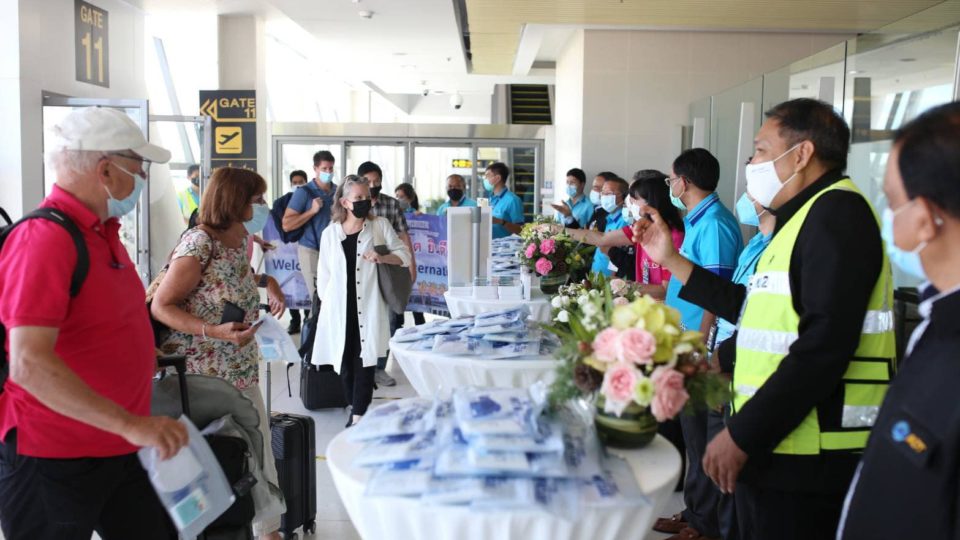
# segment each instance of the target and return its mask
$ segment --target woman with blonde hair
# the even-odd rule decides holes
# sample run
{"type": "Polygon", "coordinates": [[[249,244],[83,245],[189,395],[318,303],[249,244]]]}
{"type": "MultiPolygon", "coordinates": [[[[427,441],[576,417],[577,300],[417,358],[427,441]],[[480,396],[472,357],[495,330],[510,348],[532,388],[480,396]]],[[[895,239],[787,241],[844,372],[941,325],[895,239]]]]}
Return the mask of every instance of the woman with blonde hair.
{"type": "Polygon", "coordinates": [[[407,247],[399,238],[388,220],[373,215],[369,184],[364,178],[350,175],[338,186],[330,225],[325,229],[320,242],[317,276],[318,294],[321,304],[316,326],[317,332],[312,358],[312,363],[332,365],[339,373],[344,385],[345,396],[352,409],[348,427],[364,415],[372,399],[377,357],[385,355],[389,338],[389,309],[380,292],[377,269],[378,263],[409,267],[411,255],[407,247]],[[386,246],[390,253],[382,256],[374,250],[374,246],[386,246]]]}

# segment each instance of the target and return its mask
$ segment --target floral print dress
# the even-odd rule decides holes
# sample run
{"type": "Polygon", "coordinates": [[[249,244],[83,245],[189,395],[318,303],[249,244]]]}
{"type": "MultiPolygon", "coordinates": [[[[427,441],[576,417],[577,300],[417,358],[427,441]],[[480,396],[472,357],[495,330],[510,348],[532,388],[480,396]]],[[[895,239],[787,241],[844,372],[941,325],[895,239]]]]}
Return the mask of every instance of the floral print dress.
{"type": "MultiPolygon", "coordinates": [[[[251,324],[257,320],[260,297],[246,253],[246,239],[240,248],[228,248],[218,240],[212,238],[199,228],[186,231],[173,253],[171,260],[188,256],[197,258],[204,269],[199,284],[178,307],[203,320],[209,328],[220,324],[225,302],[233,302],[245,312],[244,323],[251,324]]],[[[258,383],[259,347],[254,339],[242,347],[230,342],[172,330],[169,336],[160,348],[164,354],[187,356],[187,372],[223,378],[242,390],[258,383]]]]}

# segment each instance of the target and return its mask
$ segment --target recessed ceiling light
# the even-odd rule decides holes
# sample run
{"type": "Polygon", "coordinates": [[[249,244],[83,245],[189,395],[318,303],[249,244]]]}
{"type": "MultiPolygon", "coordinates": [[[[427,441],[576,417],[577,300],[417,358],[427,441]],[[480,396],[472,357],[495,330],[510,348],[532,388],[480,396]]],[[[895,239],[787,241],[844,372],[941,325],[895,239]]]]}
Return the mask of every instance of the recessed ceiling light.
{"type": "Polygon", "coordinates": [[[903,62],[912,62],[916,61],[916,58],[901,58],[900,61],[903,62]]]}
{"type": "Polygon", "coordinates": [[[365,10],[363,11],[359,11],[358,14],[361,18],[367,19],[371,19],[373,17],[374,13],[373,11],[369,11],[365,10]]]}

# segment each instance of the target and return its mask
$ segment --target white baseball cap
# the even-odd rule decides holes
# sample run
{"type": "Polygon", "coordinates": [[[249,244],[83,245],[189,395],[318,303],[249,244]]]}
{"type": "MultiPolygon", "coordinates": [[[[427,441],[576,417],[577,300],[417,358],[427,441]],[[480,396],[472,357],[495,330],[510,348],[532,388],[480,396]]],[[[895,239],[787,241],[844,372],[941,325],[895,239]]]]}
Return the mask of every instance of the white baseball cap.
{"type": "Polygon", "coordinates": [[[91,106],[73,111],[54,128],[54,134],[56,138],[55,147],[79,151],[97,151],[112,152],[130,150],[149,162],[165,163],[170,160],[171,154],[169,150],[148,142],[135,122],[123,112],[114,108],[91,106]]]}

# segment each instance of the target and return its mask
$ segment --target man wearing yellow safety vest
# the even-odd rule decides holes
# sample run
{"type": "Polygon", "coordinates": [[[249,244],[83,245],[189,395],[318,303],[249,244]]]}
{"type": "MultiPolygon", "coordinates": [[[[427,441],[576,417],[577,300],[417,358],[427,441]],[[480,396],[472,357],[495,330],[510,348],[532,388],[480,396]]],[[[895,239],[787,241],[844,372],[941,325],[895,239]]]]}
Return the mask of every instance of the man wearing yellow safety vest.
{"type": "Polygon", "coordinates": [[[769,110],[754,142],[755,152],[746,169],[747,189],[751,197],[778,217],[774,233],[747,287],[730,283],[690,263],[674,250],[668,229],[653,208],[642,209],[651,216],[634,226],[645,250],[684,284],[680,296],[728,320],[738,320],[734,364],[732,414],[726,428],[709,443],[703,462],[704,469],[724,493],[734,493],[742,540],[834,539],[843,499],[892,376],[895,353],[892,282],[875,212],[850,179],[844,175],[851,131],[830,105],[812,99],[795,99],[769,110]]]}
{"type": "Polygon", "coordinates": [[[189,224],[189,220],[194,211],[198,210],[199,204],[200,167],[194,164],[188,167],[187,173],[190,184],[188,188],[178,193],[178,205],[185,224],[189,224]]]}

